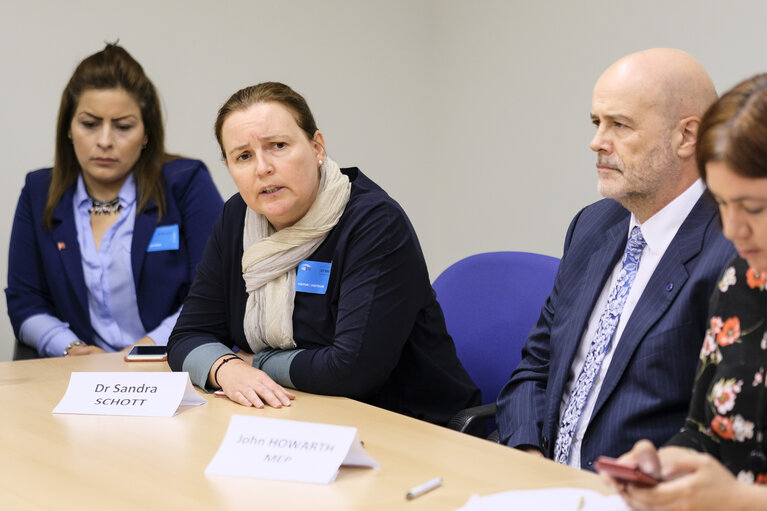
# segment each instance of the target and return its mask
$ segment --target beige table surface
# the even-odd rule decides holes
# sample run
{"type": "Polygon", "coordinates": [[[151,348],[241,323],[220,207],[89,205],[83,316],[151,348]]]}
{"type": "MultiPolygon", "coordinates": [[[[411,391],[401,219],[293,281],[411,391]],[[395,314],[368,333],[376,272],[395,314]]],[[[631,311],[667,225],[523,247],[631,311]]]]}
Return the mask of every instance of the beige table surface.
{"type": "Polygon", "coordinates": [[[505,490],[565,486],[587,488],[609,493],[595,475],[566,467],[492,443],[348,399],[299,393],[291,408],[255,410],[203,393],[209,403],[184,410],[171,418],[74,415],[50,413],[65,393],[71,371],[169,371],[166,362],[125,363],[120,354],[97,355],[0,363],[0,510],[103,510],[300,509],[337,510],[451,510],[462,506],[473,493],[484,495],[505,490]],[[222,441],[232,413],[357,427],[368,453],[381,464],[377,469],[342,467],[336,481],[328,485],[305,484],[205,475],[204,471],[222,441]],[[408,489],[435,477],[443,477],[444,486],[410,502],[404,498],[408,489]]]}

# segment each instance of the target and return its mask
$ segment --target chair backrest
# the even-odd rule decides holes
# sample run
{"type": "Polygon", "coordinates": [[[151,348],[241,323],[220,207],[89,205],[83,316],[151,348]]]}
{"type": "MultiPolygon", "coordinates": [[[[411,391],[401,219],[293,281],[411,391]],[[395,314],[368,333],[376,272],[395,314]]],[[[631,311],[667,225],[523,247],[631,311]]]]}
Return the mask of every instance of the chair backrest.
{"type": "Polygon", "coordinates": [[[500,391],[521,359],[521,350],[531,329],[539,317],[542,305],[552,289],[559,259],[545,255],[522,252],[493,252],[474,255],[458,261],[445,270],[433,283],[437,298],[444,312],[447,328],[454,340],[459,358],[475,383],[481,390],[483,403],[494,403],[500,391]]]}

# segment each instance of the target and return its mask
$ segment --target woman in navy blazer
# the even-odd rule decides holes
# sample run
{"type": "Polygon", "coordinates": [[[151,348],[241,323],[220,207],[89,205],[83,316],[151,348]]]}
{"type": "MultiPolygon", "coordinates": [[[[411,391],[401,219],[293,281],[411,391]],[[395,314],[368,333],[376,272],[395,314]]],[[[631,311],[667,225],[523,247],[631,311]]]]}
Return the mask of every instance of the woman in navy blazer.
{"type": "Polygon", "coordinates": [[[175,157],[165,153],[163,125],[157,92],[141,67],[122,47],[109,43],[105,49],[85,59],[77,68],[62,95],[57,128],[55,167],[28,173],[17,207],[10,242],[7,299],[8,311],[16,337],[43,356],[79,355],[123,349],[137,342],[165,344],[190,285],[205,244],[223,202],[203,162],[175,157]]]}

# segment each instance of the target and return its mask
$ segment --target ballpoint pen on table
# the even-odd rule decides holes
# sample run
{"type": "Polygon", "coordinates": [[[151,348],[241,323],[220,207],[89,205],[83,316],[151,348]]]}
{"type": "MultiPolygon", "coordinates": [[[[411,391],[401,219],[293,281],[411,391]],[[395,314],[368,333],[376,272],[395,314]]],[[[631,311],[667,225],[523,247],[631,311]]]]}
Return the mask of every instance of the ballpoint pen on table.
{"type": "Polygon", "coordinates": [[[442,484],[442,478],[437,477],[422,484],[412,488],[407,492],[406,497],[409,500],[416,498],[424,494],[441,486],[442,484]]]}

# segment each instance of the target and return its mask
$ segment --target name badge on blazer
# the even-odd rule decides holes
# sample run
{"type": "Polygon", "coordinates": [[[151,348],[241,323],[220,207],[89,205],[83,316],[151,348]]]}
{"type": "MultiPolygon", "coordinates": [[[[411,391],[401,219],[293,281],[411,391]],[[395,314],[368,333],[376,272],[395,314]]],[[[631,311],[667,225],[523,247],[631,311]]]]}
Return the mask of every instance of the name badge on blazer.
{"type": "Polygon", "coordinates": [[[147,252],[178,250],[179,248],[179,227],[177,223],[172,225],[158,226],[155,230],[148,246],[147,252]]]}
{"type": "Polygon", "coordinates": [[[332,263],[304,260],[299,263],[296,274],[296,282],[295,291],[302,292],[317,294],[325,294],[327,290],[327,286],[330,276],[332,263]]]}

